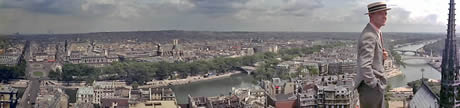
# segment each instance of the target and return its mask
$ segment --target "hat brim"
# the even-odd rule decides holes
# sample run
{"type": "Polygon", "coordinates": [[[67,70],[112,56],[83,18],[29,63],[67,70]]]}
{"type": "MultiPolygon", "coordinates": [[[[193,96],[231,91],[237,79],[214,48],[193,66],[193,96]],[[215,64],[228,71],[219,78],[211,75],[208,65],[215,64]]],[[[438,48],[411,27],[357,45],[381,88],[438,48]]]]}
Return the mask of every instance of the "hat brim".
{"type": "Polygon", "coordinates": [[[366,13],[363,15],[368,15],[368,14],[377,12],[382,11],[392,10],[390,9],[392,8],[382,8],[384,9],[379,9],[372,12],[366,13]]]}

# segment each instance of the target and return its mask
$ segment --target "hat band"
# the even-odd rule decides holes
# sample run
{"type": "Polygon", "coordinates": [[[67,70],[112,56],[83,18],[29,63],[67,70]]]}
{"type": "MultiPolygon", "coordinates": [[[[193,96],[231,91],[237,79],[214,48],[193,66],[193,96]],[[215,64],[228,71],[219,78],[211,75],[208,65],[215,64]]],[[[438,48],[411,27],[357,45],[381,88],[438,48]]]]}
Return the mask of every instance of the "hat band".
{"type": "Polygon", "coordinates": [[[382,5],[378,5],[368,8],[369,13],[373,12],[377,10],[384,9],[386,8],[386,4],[380,4],[382,5]]]}
{"type": "Polygon", "coordinates": [[[376,8],[372,10],[369,10],[369,14],[370,13],[383,9],[386,9],[386,7],[382,7],[380,8],[376,8]]]}

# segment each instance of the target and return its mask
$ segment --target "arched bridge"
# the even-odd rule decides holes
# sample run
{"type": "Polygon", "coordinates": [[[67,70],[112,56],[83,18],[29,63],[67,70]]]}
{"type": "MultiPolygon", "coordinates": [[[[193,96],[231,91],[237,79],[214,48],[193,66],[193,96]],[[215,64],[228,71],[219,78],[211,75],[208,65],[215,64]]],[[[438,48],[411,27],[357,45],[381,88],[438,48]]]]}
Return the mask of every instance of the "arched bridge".
{"type": "Polygon", "coordinates": [[[411,50],[404,50],[397,49],[393,50],[396,51],[400,52],[404,55],[406,54],[404,53],[411,52],[415,54],[413,55],[422,55],[423,53],[423,52],[411,50]]]}
{"type": "Polygon", "coordinates": [[[251,66],[241,66],[243,67],[238,67],[236,68],[241,70],[240,71],[250,74],[256,70],[256,68],[251,66]]]}
{"type": "Polygon", "coordinates": [[[443,58],[441,57],[428,57],[414,56],[405,56],[401,58],[403,59],[402,60],[418,59],[433,60],[440,60],[443,58]]]}

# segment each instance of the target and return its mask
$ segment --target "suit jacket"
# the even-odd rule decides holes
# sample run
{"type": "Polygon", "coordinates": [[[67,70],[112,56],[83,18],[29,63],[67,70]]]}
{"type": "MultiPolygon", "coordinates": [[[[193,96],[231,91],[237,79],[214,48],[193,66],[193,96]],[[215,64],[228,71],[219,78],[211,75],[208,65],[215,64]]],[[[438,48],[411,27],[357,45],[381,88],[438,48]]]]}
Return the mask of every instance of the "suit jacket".
{"type": "Polygon", "coordinates": [[[379,90],[384,90],[386,85],[386,78],[384,77],[383,56],[383,45],[381,40],[380,39],[380,34],[369,24],[367,24],[367,25],[362,32],[358,42],[358,46],[357,65],[358,65],[357,74],[355,81],[355,88],[356,88],[360,87],[361,83],[367,84],[368,86],[374,88],[378,86],[379,90]]]}

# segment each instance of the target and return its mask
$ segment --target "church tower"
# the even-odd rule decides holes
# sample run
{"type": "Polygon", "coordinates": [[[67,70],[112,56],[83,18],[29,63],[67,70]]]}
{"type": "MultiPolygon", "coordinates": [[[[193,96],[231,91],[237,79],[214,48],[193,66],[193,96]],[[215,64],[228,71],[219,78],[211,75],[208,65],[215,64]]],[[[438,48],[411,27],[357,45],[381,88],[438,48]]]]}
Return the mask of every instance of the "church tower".
{"type": "Polygon", "coordinates": [[[460,83],[459,76],[459,65],[457,57],[455,27],[455,0],[450,0],[449,7],[447,37],[445,41],[445,49],[443,50],[443,54],[441,68],[441,75],[442,73],[441,80],[440,103],[440,108],[455,108],[460,107],[460,103],[456,99],[460,99],[458,95],[458,88],[460,83]]]}

